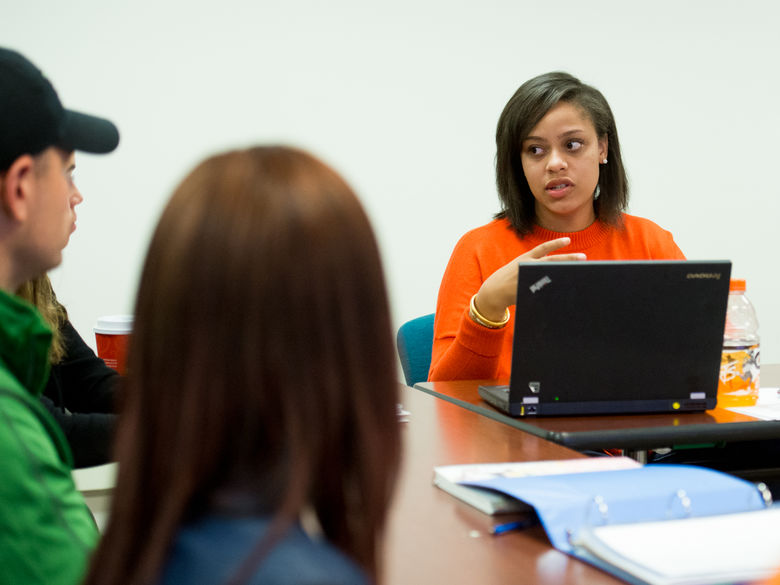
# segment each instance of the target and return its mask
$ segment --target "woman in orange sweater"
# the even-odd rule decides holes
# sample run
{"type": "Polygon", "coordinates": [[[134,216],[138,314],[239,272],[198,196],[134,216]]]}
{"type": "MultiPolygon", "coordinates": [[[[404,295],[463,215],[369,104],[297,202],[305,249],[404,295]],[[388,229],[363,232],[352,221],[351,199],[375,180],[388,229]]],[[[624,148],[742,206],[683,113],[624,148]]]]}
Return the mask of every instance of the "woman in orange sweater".
{"type": "Polygon", "coordinates": [[[625,214],[628,200],[628,184],[621,157],[616,125],[610,107],[601,93],[568,74],[557,72],[537,76],[522,85],[507,103],[498,122],[496,168],[498,192],[503,207],[491,223],[467,232],[456,245],[445,272],[437,301],[430,380],[477,379],[508,379],[511,367],[512,337],[518,263],[531,261],[570,260],[598,260],[685,259],[670,233],[649,220],[625,214]]]}

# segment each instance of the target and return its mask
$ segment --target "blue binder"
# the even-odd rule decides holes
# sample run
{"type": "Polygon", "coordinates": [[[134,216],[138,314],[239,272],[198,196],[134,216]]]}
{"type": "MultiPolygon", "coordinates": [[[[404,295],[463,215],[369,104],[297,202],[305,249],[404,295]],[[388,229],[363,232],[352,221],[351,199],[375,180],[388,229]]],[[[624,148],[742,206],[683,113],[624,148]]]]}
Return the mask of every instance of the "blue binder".
{"type": "Polygon", "coordinates": [[[566,553],[574,554],[574,547],[571,543],[583,529],[606,524],[619,524],[715,515],[762,509],[771,503],[771,496],[766,488],[718,471],[694,466],[656,464],[634,469],[519,478],[499,477],[464,484],[494,489],[523,501],[534,508],[553,546],[566,553]]]}

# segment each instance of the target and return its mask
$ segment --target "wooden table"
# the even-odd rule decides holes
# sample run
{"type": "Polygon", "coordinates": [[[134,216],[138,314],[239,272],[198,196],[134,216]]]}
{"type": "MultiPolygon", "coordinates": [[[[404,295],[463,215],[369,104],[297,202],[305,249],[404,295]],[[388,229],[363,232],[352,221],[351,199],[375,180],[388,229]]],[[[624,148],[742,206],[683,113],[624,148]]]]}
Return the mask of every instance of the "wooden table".
{"type": "Polygon", "coordinates": [[[621,582],[609,575],[553,549],[541,527],[493,536],[488,531],[494,520],[432,485],[433,467],[448,464],[565,459],[583,457],[579,453],[526,433],[518,433],[516,429],[422,392],[404,387],[401,397],[402,403],[411,414],[409,422],[404,424],[404,459],[388,528],[382,584],[395,585],[429,583],[454,585],[499,584],[511,583],[615,585],[621,582]]]}
{"type": "MultiPolygon", "coordinates": [[[[503,414],[482,400],[477,391],[479,384],[497,384],[496,380],[475,380],[448,382],[428,382],[417,384],[416,388],[485,416],[556,443],[581,450],[622,449],[630,452],[695,444],[722,443],[771,439],[780,439],[780,421],[761,421],[751,417],[720,408],[698,413],[684,413],[576,416],[556,417],[534,417],[514,418],[503,414]]],[[[780,381],[780,365],[762,366],[762,385],[775,387],[780,381]]]]}

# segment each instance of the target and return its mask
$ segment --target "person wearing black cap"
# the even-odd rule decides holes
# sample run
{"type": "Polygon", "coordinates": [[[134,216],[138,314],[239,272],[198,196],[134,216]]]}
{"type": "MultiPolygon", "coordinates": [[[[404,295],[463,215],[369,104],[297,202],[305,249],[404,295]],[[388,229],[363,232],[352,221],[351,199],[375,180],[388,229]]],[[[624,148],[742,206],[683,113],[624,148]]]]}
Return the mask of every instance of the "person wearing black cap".
{"type": "Polygon", "coordinates": [[[17,52],[0,48],[0,568],[0,583],[74,585],[81,580],[97,536],[95,524],[71,477],[72,456],[60,428],[38,399],[48,376],[51,332],[35,309],[12,294],[22,283],[58,265],[76,221],[75,208],[83,198],[73,182],[74,150],[105,154],[115,149],[120,138],[115,125],[107,120],[64,109],[54,89],[38,68],[17,52]]]}

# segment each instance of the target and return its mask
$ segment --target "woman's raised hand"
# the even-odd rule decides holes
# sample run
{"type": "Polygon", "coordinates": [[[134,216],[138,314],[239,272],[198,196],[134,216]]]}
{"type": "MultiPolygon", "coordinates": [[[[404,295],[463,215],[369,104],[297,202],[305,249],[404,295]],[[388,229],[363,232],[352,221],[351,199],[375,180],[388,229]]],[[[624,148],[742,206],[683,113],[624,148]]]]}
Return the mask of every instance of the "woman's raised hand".
{"type": "Polygon", "coordinates": [[[517,257],[497,270],[484,281],[478,292],[475,302],[478,312],[487,319],[498,322],[503,320],[506,308],[516,303],[518,269],[518,264],[537,261],[579,261],[587,259],[584,253],[552,254],[552,253],[570,244],[571,240],[567,237],[563,237],[548,241],[517,257]]]}

